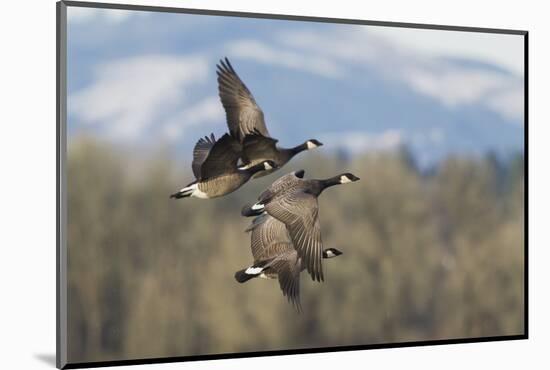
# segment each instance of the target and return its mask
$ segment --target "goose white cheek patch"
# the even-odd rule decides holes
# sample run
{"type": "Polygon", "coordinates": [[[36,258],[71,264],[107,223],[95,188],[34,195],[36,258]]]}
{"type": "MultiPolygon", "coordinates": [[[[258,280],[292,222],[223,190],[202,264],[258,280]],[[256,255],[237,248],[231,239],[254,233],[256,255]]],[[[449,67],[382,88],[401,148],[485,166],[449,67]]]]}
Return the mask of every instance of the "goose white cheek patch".
{"type": "Polygon", "coordinates": [[[317,145],[310,141],[309,141],[305,144],[307,145],[307,149],[309,149],[310,150],[318,147],[317,145]]]}
{"type": "Polygon", "coordinates": [[[340,179],[340,181],[343,185],[344,183],[348,183],[352,182],[349,178],[345,176],[341,176],[340,179]]]}

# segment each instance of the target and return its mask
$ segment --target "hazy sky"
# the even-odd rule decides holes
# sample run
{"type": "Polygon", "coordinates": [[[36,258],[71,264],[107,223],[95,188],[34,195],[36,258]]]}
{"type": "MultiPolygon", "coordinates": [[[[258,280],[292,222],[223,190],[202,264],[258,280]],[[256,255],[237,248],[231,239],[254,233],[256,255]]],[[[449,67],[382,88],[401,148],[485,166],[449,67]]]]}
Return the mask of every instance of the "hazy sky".
{"type": "Polygon", "coordinates": [[[225,115],[217,93],[215,66],[221,57],[228,56],[264,111],[270,132],[285,146],[297,145],[297,140],[316,138],[326,141],[325,150],[344,148],[359,153],[368,150],[386,150],[406,145],[414,149],[427,163],[450,153],[482,153],[490,150],[505,151],[522,149],[523,142],[524,93],[523,66],[523,36],[513,35],[262,19],[68,7],[68,101],[69,133],[86,132],[117,141],[139,145],[165,142],[187,151],[200,136],[213,132],[220,136],[226,130],[225,115]]]}
{"type": "Polygon", "coordinates": [[[442,31],[435,32],[432,30],[389,27],[377,27],[371,26],[368,31],[379,35],[398,45],[431,55],[461,57],[468,57],[495,64],[512,71],[523,76],[524,64],[524,59],[523,55],[524,41],[522,36],[514,35],[472,32],[442,31]]]}
{"type": "MultiPolygon", "coordinates": [[[[433,30],[395,27],[375,26],[367,26],[368,32],[378,35],[399,46],[411,49],[415,51],[434,56],[446,56],[468,58],[472,58],[501,66],[523,76],[524,62],[523,54],[524,42],[522,36],[515,35],[473,32],[445,31],[434,32],[433,30]]],[[[141,12],[122,10],[105,10],[88,8],[68,7],[69,21],[74,23],[91,22],[95,20],[102,19],[115,23],[123,22],[131,17],[147,16],[148,12],[141,12]]]]}

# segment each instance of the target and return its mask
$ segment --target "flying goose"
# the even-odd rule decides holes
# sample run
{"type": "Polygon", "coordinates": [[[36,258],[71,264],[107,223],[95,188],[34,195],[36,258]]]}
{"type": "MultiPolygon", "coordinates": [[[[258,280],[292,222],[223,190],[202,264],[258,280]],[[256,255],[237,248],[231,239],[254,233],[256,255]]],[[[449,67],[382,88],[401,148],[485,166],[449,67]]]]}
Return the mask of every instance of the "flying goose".
{"type": "Polygon", "coordinates": [[[206,136],[198,140],[193,151],[192,171],[197,179],[169,197],[178,199],[186,197],[195,197],[203,199],[208,199],[222,196],[231,193],[240,187],[249,180],[251,176],[259,171],[268,170],[272,169],[275,165],[273,161],[265,161],[249,168],[245,169],[239,169],[236,165],[241,154],[240,149],[240,145],[230,134],[225,134],[217,141],[212,133],[210,137],[206,136]]]}
{"type": "Polygon", "coordinates": [[[323,180],[315,179],[303,180],[304,171],[300,170],[286,175],[277,180],[266,190],[260,196],[255,204],[251,206],[245,206],[241,212],[243,216],[255,216],[265,212],[285,224],[298,255],[302,260],[313,280],[323,281],[322,261],[322,245],[320,225],[318,215],[318,203],[317,198],[323,190],[331,186],[358,181],[359,178],[350,173],[345,173],[323,180]]]}
{"type": "Polygon", "coordinates": [[[271,160],[276,164],[276,168],[256,173],[253,178],[264,176],[283,166],[297,154],[303,151],[313,149],[322,145],[318,140],[312,139],[292,148],[280,148],[275,145],[279,141],[271,137],[266,126],[263,113],[251,93],[234,70],[229,60],[221,60],[217,66],[219,96],[226,113],[226,119],[230,134],[243,145],[243,153],[242,158],[243,164],[241,168],[245,169],[267,160],[271,160]]]}
{"type": "MultiPolygon", "coordinates": [[[[235,272],[235,278],[239,283],[243,283],[253,278],[259,277],[266,278],[278,278],[279,284],[284,296],[293,304],[296,309],[300,312],[301,308],[299,296],[300,274],[305,268],[305,267],[295,248],[285,225],[265,212],[256,217],[246,231],[251,232],[251,248],[254,261],[251,267],[235,272]]],[[[333,258],[343,253],[334,248],[328,248],[323,251],[322,258],[333,258]]]]}

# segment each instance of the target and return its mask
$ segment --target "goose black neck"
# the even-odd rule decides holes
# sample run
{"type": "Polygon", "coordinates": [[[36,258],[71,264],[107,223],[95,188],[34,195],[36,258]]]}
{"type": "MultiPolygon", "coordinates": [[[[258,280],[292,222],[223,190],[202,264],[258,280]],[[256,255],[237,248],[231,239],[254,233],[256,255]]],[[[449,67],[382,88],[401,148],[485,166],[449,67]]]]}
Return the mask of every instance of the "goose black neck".
{"type": "Polygon", "coordinates": [[[251,176],[257,173],[258,172],[266,170],[263,162],[244,170],[242,170],[251,176]]]}
{"type": "Polygon", "coordinates": [[[322,180],[318,180],[319,193],[320,193],[327,188],[336,185],[341,185],[340,176],[336,176],[331,178],[322,180]]]}
{"type": "Polygon", "coordinates": [[[289,153],[293,156],[299,153],[308,149],[307,144],[305,143],[299,145],[289,149],[287,149],[289,153]]]}

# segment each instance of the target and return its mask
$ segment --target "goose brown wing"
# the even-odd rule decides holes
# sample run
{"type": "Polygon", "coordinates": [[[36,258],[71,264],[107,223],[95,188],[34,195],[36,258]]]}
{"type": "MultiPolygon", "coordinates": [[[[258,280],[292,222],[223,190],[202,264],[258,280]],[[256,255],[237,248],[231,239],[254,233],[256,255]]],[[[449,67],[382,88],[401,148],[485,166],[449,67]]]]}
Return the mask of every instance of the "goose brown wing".
{"type": "Polygon", "coordinates": [[[299,170],[287,174],[281,177],[272,183],[265,191],[261,193],[258,199],[261,203],[267,202],[275,196],[284,192],[290,191],[294,189],[299,185],[303,183],[302,177],[304,176],[305,171],[299,170]]]}
{"type": "Polygon", "coordinates": [[[263,214],[255,218],[252,223],[247,229],[247,231],[251,231],[251,250],[255,261],[265,260],[273,258],[294,250],[291,240],[286,227],[283,223],[266,213],[263,214]]]}
{"type": "Polygon", "coordinates": [[[278,152],[276,146],[277,140],[270,137],[263,136],[262,134],[257,131],[254,132],[245,136],[242,143],[243,147],[242,159],[244,163],[251,163],[255,164],[260,161],[269,159],[272,160],[278,156],[278,152]]]}
{"type": "Polygon", "coordinates": [[[201,179],[201,166],[204,162],[208,155],[211,149],[214,145],[216,141],[214,134],[211,134],[210,137],[206,136],[204,138],[200,138],[195,145],[193,150],[193,154],[192,169],[193,173],[197,179],[201,179]]]}
{"type": "Polygon", "coordinates": [[[225,110],[228,127],[231,134],[241,142],[247,134],[257,131],[268,138],[269,134],[265,124],[263,112],[257,104],[253,96],[234,70],[227,57],[217,65],[218,85],[219,95],[223,106],[225,110]]]}
{"type": "Polygon", "coordinates": [[[318,217],[318,208],[317,197],[299,190],[296,190],[276,197],[265,205],[265,211],[277,219],[285,224],[297,253],[301,257],[306,268],[313,280],[322,281],[324,280],[322,268],[322,247],[321,232],[318,217]]]}
{"type": "Polygon", "coordinates": [[[237,163],[241,153],[240,149],[240,145],[233,137],[228,134],[224,134],[221,138],[216,141],[210,150],[206,158],[200,168],[200,179],[205,179],[215,177],[224,174],[235,172],[237,169],[237,163]]]}
{"type": "Polygon", "coordinates": [[[277,272],[279,284],[284,296],[290,301],[299,312],[301,311],[300,296],[300,276],[301,268],[297,251],[293,250],[291,252],[287,253],[272,263],[271,268],[277,272]]]}

